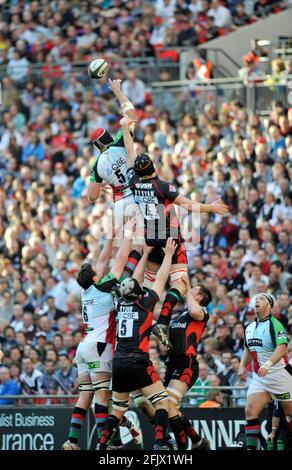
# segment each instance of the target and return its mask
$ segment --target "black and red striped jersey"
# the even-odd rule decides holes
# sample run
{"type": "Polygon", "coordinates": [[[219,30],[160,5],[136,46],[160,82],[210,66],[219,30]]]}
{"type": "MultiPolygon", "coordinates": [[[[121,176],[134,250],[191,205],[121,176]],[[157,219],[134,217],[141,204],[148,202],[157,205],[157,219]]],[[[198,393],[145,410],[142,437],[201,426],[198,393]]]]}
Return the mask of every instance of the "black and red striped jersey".
{"type": "Polygon", "coordinates": [[[154,305],[159,301],[159,298],[155,291],[150,290],[139,299],[134,301],[127,301],[124,299],[118,302],[117,309],[117,339],[115,357],[148,357],[149,351],[149,338],[152,330],[153,314],[154,305]]]}
{"type": "Polygon", "coordinates": [[[135,201],[139,206],[144,217],[145,237],[148,245],[157,246],[165,246],[167,238],[171,237],[175,240],[182,241],[180,232],[179,221],[173,203],[179,194],[175,185],[162,180],[157,177],[147,179],[138,181],[131,186],[135,201]]]}
{"type": "Polygon", "coordinates": [[[169,353],[170,359],[174,357],[187,355],[196,356],[196,350],[204,329],[207,324],[209,317],[206,307],[202,307],[204,313],[204,317],[202,321],[197,321],[192,318],[187,310],[182,312],[172,313],[171,320],[169,326],[169,339],[171,346],[169,353]]]}

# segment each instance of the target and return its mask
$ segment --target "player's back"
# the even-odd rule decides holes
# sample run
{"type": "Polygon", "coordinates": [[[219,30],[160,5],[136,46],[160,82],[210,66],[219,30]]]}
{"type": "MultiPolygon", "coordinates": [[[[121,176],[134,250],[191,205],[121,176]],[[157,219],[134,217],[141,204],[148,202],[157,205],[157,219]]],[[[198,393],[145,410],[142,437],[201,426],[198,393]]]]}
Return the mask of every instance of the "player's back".
{"type": "Polygon", "coordinates": [[[82,307],[82,313],[83,321],[86,326],[86,335],[85,340],[89,341],[92,339],[101,342],[111,342],[112,338],[111,330],[115,328],[114,305],[112,293],[99,290],[98,285],[94,284],[87,289],[82,291],[81,297],[82,307]]]}
{"type": "Polygon", "coordinates": [[[169,339],[172,346],[169,352],[171,358],[186,355],[196,356],[196,349],[204,329],[208,321],[209,317],[207,310],[204,306],[204,319],[201,321],[197,321],[192,318],[187,310],[173,314],[169,326],[169,339]]]}
{"type": "Polygon", "coordinates": [[[115,357],[137,357],[139,358],[148,357],[149,351],[149,339],[152,328],[153,314],[153,310],[155,303],[157,303],[159,299],[156,293],[152,289],[144,294],[142,298],[131,302],[123,300],[119,301],[117,308],[117,343],[115,357]]]}
{"type": "Polygon", "coordinates": [[[177,240],[181,239],[179,227],[179,223],[176,212],[172,204],[178,195],[177,189],[174,185],[162,180],[156,176],[154,177],[141,180],[135,183],[132,189],[135,201],[139,206],[144,217],[145,237],[151,244],[165,246],[167,238],[171,236],[173,239],[177,240]]]}

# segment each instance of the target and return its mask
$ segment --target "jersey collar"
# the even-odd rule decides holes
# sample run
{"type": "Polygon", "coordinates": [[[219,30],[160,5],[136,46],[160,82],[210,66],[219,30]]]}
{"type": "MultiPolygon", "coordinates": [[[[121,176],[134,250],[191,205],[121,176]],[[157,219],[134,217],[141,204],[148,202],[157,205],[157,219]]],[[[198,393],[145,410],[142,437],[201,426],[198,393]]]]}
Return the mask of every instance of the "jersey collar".
{"type": "Polygon", "coordinates": [[[257,317],[256,320],[255,320],[257,324],[261,322],[264,322],[270,319],[272,316],[270,313],[268,316],[263,319],[259,320],[258,319],[257,317]]]}

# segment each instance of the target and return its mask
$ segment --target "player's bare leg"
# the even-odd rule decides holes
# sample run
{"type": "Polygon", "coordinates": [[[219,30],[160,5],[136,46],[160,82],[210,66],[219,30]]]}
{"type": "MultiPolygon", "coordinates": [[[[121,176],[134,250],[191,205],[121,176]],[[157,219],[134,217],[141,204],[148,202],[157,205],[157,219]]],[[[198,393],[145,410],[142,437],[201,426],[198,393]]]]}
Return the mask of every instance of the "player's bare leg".
{"type": "Polygon", "coordinates": [[[258,418],[260,413],[263,409],[269,402],[271,398],[270,394],[266,392],[260,392],[256,393],[253,393],[247,396],[246,406],[245,410],[246,420],[246,424],[245,428],[247,449],[250,450],[259,450],[261,447],[261,438],[262,440],[261,432],[261,428],[260,423],[258,418]]]}

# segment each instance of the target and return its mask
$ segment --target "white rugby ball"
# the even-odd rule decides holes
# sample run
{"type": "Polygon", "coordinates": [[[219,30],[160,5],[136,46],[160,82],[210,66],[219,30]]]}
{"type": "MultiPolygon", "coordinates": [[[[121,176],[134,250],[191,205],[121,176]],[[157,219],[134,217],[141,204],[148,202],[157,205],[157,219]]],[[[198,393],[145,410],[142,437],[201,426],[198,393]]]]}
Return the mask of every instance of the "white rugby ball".
{"type": "Polygon", "coordinates": [[[88,73],[91,78],[95,79],[99,79],[103,78],[107,75],[109,68],[109,64],[103,59],[93,59],[95,60],[91,61],[88,67],[88,73]]]}

